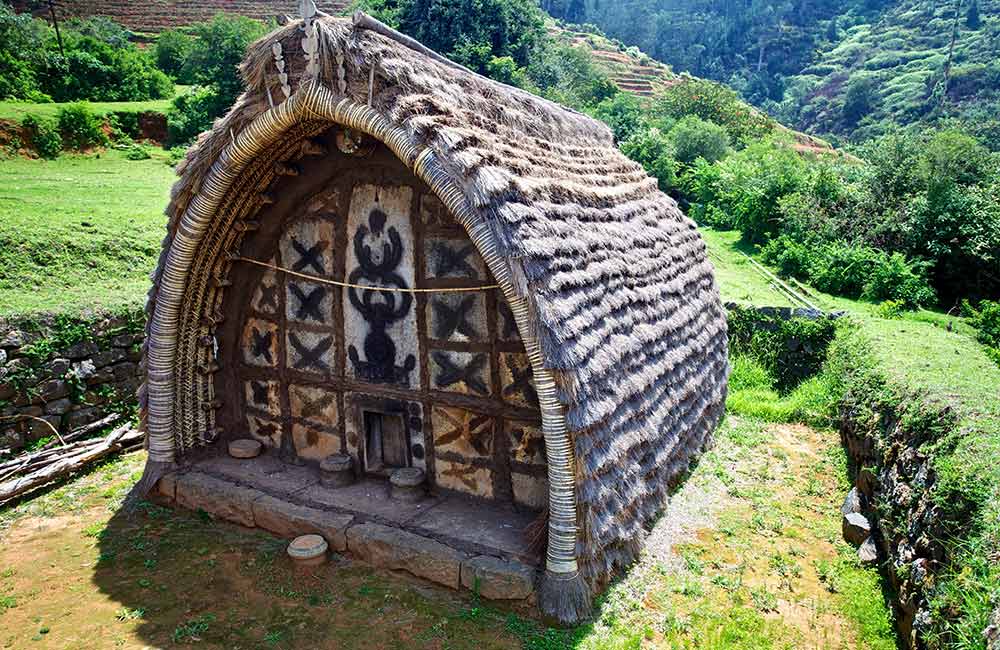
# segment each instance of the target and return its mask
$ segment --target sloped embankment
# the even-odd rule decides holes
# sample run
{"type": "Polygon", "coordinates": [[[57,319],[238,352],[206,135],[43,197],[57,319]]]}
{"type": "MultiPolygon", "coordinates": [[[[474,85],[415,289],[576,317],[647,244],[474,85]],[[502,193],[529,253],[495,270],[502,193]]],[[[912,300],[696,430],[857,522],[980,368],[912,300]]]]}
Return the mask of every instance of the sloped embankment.
{"type": "Polygon", "coordinates": [[[1000,598],[1000,370],[971,338],[924,322],[868,320],[842,334],[830,349],[829,369],[841,384],[840,417],[843,440],[857,467],[857,488],[869,501],[889,581],[898,594],[897,624],[904,642],[913,648],[997,648],[1000,644],[995,625],[1000,598]]]}

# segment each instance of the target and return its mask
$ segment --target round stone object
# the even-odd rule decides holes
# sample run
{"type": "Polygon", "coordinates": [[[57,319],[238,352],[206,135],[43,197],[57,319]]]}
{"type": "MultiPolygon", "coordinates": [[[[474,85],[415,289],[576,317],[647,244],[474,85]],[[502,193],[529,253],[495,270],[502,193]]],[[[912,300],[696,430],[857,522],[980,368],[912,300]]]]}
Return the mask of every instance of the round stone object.
{"type": "Polygon", "coordinates": [[[288,545],[287,552],[294,562],[296,566],[302,568],[320,566],[326,561],[326,555],[328,548],[328,544],[324,538],[318,535],[312,534],[297,537],[288,545]]]}
{"type": "Polygon", "coordinates": [[[426,477],[424,471],[418,468],[413,467],[396,469],[390,476],[391,492],[391,498],[410,503],[421,500],[425,495],[424,485],[426,477]]]}
{"type": "Polygon", "coordinates": [[[260,455],[262,449],[262,445],[259,441],[251,439],[240,439],[229,442],[228,447],[229,455],[234,458],[243,459],[247,459],[254,458],[260,455]]]}
{"type": "Polygon", "coordinates": [[[334,454],[323,459],[320,463],[320,481],[323,486],[331,488],[335,488],[344,487],[350,485],[354,482],[355,478],[353,470],[353,460],[351,456],[346,454],[334,454]]]}

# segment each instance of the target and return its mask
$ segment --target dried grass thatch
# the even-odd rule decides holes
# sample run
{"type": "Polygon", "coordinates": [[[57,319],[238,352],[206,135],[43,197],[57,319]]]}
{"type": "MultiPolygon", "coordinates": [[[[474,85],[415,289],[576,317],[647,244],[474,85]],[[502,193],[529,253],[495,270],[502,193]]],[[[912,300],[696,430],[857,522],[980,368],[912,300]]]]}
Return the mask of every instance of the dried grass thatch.
{"type": "Polygon", "coordinates": [[[253,202],[267,185],[273,161],[293,157],[303,139],[338,120],[380,138],[433,188],[470,231],[514,310],[535,368],[550,460],[549,570],[559,578],[552,589],[571,595],[548,608],[562,620],[580,614],[580,585],[595,590],[635,558],[646,528],[664,505],[668,489],[705,445],[722,412],[728,367],[725,317],[703,242],[695,226],[636,164],[620,154],[604,124],[522,91],[499,84],[422,52],[366,22],[363,29],[346,20],[317,19],[319,62],[316,82],[304,76],[301,22],[279,29],[252,45],[242,69],[247,88],[229,114],[199,139],[177,170],[181,177],[172,192],[168,233],[150,296],[149,396],[141,399],[149,414],[151,457],[157,463],[172,461],[174,452],[211,439],[212,414],[196,407],[212,397],[211,381],[200,380],[192,368],[206,359],[196,340],[212,329],[205,317],[221,299],[208,280],[226,271],[225,252],[240,242],[231,225],[254,211],[253,202]],[[286,102],[272,49],[280,41],[294,95],[286,102]]]}

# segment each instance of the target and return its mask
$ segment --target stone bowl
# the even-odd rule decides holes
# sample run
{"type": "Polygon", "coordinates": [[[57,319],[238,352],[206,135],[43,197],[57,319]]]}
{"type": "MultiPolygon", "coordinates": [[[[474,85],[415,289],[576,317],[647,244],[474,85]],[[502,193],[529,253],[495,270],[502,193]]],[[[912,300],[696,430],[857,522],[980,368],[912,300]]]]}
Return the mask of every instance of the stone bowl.
{"type": "Polygon", "coordinates": [[[322,459],[319,465],[321,484],[326,487],[335,488],[344,487],[352,484],[355,479],[353,467],[353,460],[351,456],[346,454],[335,454],[322,459]]]}
{"type": "Polygon", "coordinates": [[[426,476],[424,471],[418,468],[399,468],[391,473],[389,480],[391,487],[391,498],[408,503],[420,501],[425,495],[425,484],[426,476]]]}
{"type": "Polygon", "coordinates": [[[323,537],[313,534],[296,537],[287,547],[287,552],[297,568],[309,568],[322,565],[326,560],[326,555],[329,545],[323,537]]]}
{"type": "Polygon", "coordinates": [[[259,441],[251,439],[237,439],[228,443],[228,452],[231,457],[239,459],[250,459],[259,456],[262,450],[262,445],[259,441]]]}

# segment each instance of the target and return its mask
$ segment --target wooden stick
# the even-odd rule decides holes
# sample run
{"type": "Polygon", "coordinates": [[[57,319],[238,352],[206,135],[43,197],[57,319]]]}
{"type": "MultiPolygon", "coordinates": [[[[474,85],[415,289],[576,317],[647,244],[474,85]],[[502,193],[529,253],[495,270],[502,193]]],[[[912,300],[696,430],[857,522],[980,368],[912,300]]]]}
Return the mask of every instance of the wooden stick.
{"type": "Polygon", "coordinates": [[[43,468],[22,477],[0,483],[0,504],[74,472],[91,462],[109,455],[135,443],[143,437],[142,432],[133,430],[130,423],[115,429],[96,445],[87,445],[83,451],[74,450],[68,455],[57,460],[43,468]]]}

